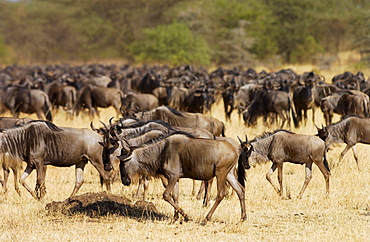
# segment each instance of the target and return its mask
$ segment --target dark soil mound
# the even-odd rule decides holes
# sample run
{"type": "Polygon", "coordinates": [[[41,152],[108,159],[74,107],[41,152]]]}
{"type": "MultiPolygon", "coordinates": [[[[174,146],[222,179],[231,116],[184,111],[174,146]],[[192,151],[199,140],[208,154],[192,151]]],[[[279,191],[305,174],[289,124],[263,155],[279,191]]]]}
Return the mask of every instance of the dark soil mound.
{"type": "Polygon", "coordinates": [[[133,218],[140,220],[145,219],[163,219],[168,217],[159,213],[153,203],[149,202],[141,201],[131,204],[131,201],[127,198],[101,192],[103,193],[88,193],[72,197],[64,201],[56,202],[54,201],[46,205],[46,209],[51,213],[61,213],[65,215],[84,214],[91,217],[99,217],[113,214],[133,218]]]}

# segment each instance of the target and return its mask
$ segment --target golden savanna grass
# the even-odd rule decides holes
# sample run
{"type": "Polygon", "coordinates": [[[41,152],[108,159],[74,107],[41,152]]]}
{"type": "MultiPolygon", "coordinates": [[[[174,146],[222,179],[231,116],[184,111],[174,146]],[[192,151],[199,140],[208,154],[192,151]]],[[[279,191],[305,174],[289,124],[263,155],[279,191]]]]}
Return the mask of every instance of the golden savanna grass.
{"type": "MultiPolygon", "coordinates": [[[[209,223],[202,227],[200,223],[211,207],[204,208],[201,201],[196,200],[191,194],[192,182],[188,179],[180,180],[180,205],[189,215],[191,222],[170,224],[173,211],[172,207],[162,199],[163,188],[160,182],[156,180],[151,181],[149,189],[149,201],[153,202],[159,212],[167,215],[170,219],[160,220],[137,220],[113,214],[101,217],[89,217],[83,214],[71,216],[59,214],[48,215],[45,206],[48,202],[65,200],[70,194],[75,183],[74,168],[48,167],[46,180],[47,194],[45,200],[41,202],[35,200],[21,187],[22,197],[18,196],[13,188],[13,176],[10,177],[8,194],[0,194],[0,241],[158,241],[162,240],[167,241],[368,241],[370,234],[370,202],[369,185],[370,179],[369,146],[357,144],[361,171],[358,171],[351,150],[344,158],[342,163],[333,168],[344,145],[335,146],[328,154],[328,160],[331,168],[330,187],[331,192],[329,197],[325,198],[325,186],[323,176],[317,167],[313,165],[313,177],[302,199],[298,200],[296,197],[304,181],[304,166],[285,163],[283,172],[284,191],[289,199],[281,200],[264,177],[271,164],[267,163],[247,170],[246,200],[248,220],[240,224],[240,208],[237,196],[233,194],[223,200],[209,223]]],[[[226,122],[226,135],[236,139],[237,135],[244,139],[245,134],[252,138],[266,131],[273,131],[275,127],[265,127],[260,121],[255,128],[246,128],[236,113],[233,113],[231,122],[226,122]]],[[[85,181],[78,194],[101,191],[97,172],[89,163],[85,170],[85,181]]],[[[89,128],[90,121],[86,116],[68,120],[61,110],[54,118],[55,125],[89,128]]],[[[124,196],[134,201],[138,200],[133,196],[136,190],[136,184],[125,188],[118,181],[112,188],[113,194],[124,196]]],[[[99,121],[107,122],[116,112],[110,108],[101,110],[100,119],[94,119],[95,126],[100,126],[99,121]]],[[[316,129],[310,120],[307,126],[291,130],[297,133],[316,134],[316,129]]],[[[225,121],[221,102],[212,109],[212,116],[225,121]]],[[[316,125],[324,124],[321,111],[316,110],[316,125]]],[[[35,171],[26,181],[34,188],[35,171]]],[[[211,192],[214,199],[216,191],[215,186],[211,192]]],[[[276,173],[274,179],[277,184],[276,173]]]]}

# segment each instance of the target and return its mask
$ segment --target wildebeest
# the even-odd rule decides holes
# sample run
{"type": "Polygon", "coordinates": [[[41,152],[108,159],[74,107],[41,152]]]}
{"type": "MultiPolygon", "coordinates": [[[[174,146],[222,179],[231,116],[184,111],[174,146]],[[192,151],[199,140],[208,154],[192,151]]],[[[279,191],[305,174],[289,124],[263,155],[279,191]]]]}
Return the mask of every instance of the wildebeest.
{"type": "Polygon", "coordinates": [[[331,95],[321,99],[320,106],[321,111],[323,112],[326,125],[330,125],[332,122],[333,115],[337,106],[338,102],[342,95],[331,95]]]}
{"type": "Polygon", "coordinates": [[[246,140],[243,145],[243,149],[247,155],[247,161],[250,166],[254,166],[258,163],[271,161],[273,163],[270,169],[266,175],[267,179],[281,197],[283,197],[283,176],[283,163],[287,162],[306,165],[306,177],[302,188],[298,196],[299,200],[301,198],[312,177],[312,164],[315,163],[323,174],[326,182],[326,194],[329,194],[329,178],[330,172],[326,157],[326,150],[325,143],[320,138],[316,136],[297,134],[283,130],[278,130],[272,133],[266,133],[249,142],[246,140]],[[272,173],[278,168],[278,179],[280,187],[275,186],[272,181],[271,178],[272,173]]]}
{"type": "Polygon", "coordinates": [[[145,94],[137,93],[128,93],[122,98],[122,102],[121,111],[136,111],[134,112],[142,111],[146,111],[155,108],[159,106],[159,102],[157,97],[152,94],[148,94],[144,93],[145,94]]]}
{"type": "Polygon", "coordinates": [[[110,175],[104,170],[102,158],[103,158],[103,147],[98,143],[103,141],[102,136],[91,130],[65,127],[60,128],[49,122],[45,121],[31,121],[25,125],[3,130],[0,134],[0,154],[8,153],[11,158],[20,162],[25,161],[27,166],[20,179],[21,184],[31,193],[33,197],[42,199],[45,195],[46,191],[45,184],[46,166],[50,165],[62,167],[76,166],[76,183],[70,197],[74,196],[78,191],[84,181],[83,170],[88,161],[96,168],[105,181],[108,191],[110,191],[110,175]],[[35,192],[26,184],[25,180],[35,168],[37,172],[37,179],[35,192]]]}
{"type": "Polygon", "coordinates": [[[338,101],[337,105],[334,111],[335,112],[339,114],[343,117],[347,116],[352,114],[357,115],[364,117],[369,117],[369,102],[370,104],[369,96],[364,93],[360,91],[351,90],[350,92],[344,93],[338,101]]]}
{"type": "Polygon", "coordinates": [[[352,148],[354,157],[356,161],[357,167],[359,168],[357,152],[356,151],[356,143],[370,144],[370,119],[354,115],[349,116],[344,118],[338,122],[325,127],[318,128],[318,135],[321,139],[325,141],[327,148],[334,143],[346,143],[346,147],[341,153],[339,159],[339,163],[350,148],[352,148]]]}
{"type": "Polygon", "coordinates": [[[49,84],[44,84],[44,91],[48,94],[50,102],[56,107],[56,110],[58,110],[58,107],[62,107],[66,110],[72,110],[76,101],[77,96],[77,92],[75,87],[70,85],[65,85],[58,81],[55,81],[49,84]]]}
{"type": "Polygon", "coordinates": [[[39,119],[47,119],[48,121],[52,121],[52,109],[50,101],[48,95],[44,92],[40,90],[35,89],[31,89],[20,87],[8,87],[0,91],[0,96],[2,105],[4,105],[7,109],[11,111],[11,112],[14,117],[18,117],[20,112],[25,113],[31,114],[32,113],[36,113],[39,119]]]}
{"type": "Polygon", "coordinates": [[[77,116],[81,108],[87,108],[89,111],[90,117],[94,117],[97,113],[97,107],[106,108],[112,106],[116,111],[118,116],[120,115],[121,101],[123,97],[123,92],[115,88],[101,87],[97,87],[90,85],[88,85],[79,90],[78,96],[74,108],[77,116]]]}
{"type": "Polygon", "coordinates": [[[143,112],[139,112],[135,114],[136,118],[146,120],[162,120],[172,125],[177,126],[195,128],[202,128],[207,130],[216,136],[221,136],[219,135],[225,136],[224,132],[225,128],[224,123],[215,118],[207,116],[202,114],[185,112],[176,110],[165,106],[161,106],[151,110],[143,112]]]}
{"type": "Polygon", "coordinates": [[[299,122],[303,121],[302,120],[302,111],[303,113],[303,117],[306,124],[307,122],[307,110],[310,109],[312,110],[312,120],[314,123],[315,119],[315,101],[316,85],[319,80],[320,80],[320,76],[316,74],[313,72],[308,72],[310,73],[305,73],[301,75],[300,80],[304,82],[304,86],[300,86],[296,87],[293,93],[293,102],[295,107],[295,111],[299,122]]]}
{"type": "MultiPolygon", "coordinates": [[[[178,193],[173,189],[180,178],[188,178],[207,181],[215,177],[217,178],[217,196],[216,201],[204,220],[205,222],[210,220],[215,210],[223,199],[225,195],[225,186],[226,180],[230,184],[237,193],[240,201],[241,209],[241,219],[245,221],[246,217],[244,186],[244,173],[239,173],[237,180],[234,173],[239,154],[230,143],[225,141],[193,138],[182,134],[174,134],[155,144],[131,150],[122,142],[123,149],[120,158],[121,161],[120,166],[121,177],[123,185],[130,185],[132,176],[138,174],[154,176],[162,175],[169,181],[163,194],[163,198],[175,208],[175,221],[178,217],[179,212],[187,222],[189,216],[178,206],[178,193]]],[[[244,169],[242,162],[239,162],[238,169],[244,169]]]]}
{"type": "MultiPolygon", "coordinates": [[[[7,183],[10,171],[11,170],[13,171],[14,179],[14,187],[18,194],[20,194],[19,185],[19,179],[18,179],[20,171],[22,168],[22,163],[18,161],[13,159],[7,154],[2,154],[0,158],[0,160],[1,166],[3,170],[4,178],[1,182],[4,189],[7,191],[7,183]]],[[[16,126],[20,126],[25,124],[33,120],[30,118],[20,118],[4,117],[0,117],[0,129],[4,129],[16,126]]]]}
{"type": "Polygon", "coordinates": [[[266,123],[267,121],[268,114],[276,114],[281,120],[281,129],[285,125],[286,121],[290,127],[291,118],[290,117],[290,113],[292,113],[292,116],[295,126],[297,126],[298,122],[294,111],[291,106],[291,100],[289,95],[287,92],[274,90],[263,90],[258,93],[257,97],[253,101],[247,108],[243,113],[243,118],[246,124],[246,125],[250,126],[256,124],[257,118],[263,116],[266,123]]]}

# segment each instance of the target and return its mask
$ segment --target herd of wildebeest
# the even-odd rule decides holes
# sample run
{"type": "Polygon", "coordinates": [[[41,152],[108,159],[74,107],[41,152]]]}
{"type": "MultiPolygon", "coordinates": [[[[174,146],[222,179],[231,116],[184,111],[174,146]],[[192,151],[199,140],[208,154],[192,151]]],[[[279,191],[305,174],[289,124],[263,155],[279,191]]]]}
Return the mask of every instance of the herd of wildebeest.
{"type": "MultiPolygon", "coordinates": [[[[37,199],[45,198],[45,178],[47,165],[66,167],[76,165],[76,182],[70,197],[75,196],[84,181],[84,167],[89,161],[100,173],[101,183],[109,192],[114,179],[119,177],[123,185],[130,185],[134,176],[139,176],[138,192],[143,187],[143,199],[146,200],[148,183],[151,177],[160,178],[165,188],[163,198],[175,208],[174,221],[181,215],[185,221],[189,217],[178,205],[179,187],[178,182],[180,178],[189,178],[202,181],[205,206],[209,203],[210,187],[215,176],[217,181],[217,198],[203,222],[208,221],[225,195],[228,185],[234,189],[240,201],[242,221],[246,219],[245,196],[245,170],[258,163],[271,161],[272,165],[266,177],[279,195],[283,197],[282,173],[283,161],[306,165],[306,178],[297,198],[301,198],[311,178],[312,163],[316,164],[324,176],[328,195],[330,170],[326,157],[328,147],[334,143],[347,143],[346,147],[340,155],[340,160],[351,147],[357,163],[356,143],[370,144],[369,94],[370,84],[361,71],[356,74],[348,72],[334,76],[329,84],[321,74],[313,72],[298,74],[289,69],[268,73],[264,71],[257,73],[252,67],[246,70],[219,68],[209,73],[206,69],[186,65],[177,67],[159,66],[104,65],[98,64],[76,66],[66,65],[25,66],[12,65],[0,69],[0,94],[1,112],[9,111],[14,116],[0,118],[0,146],[1,160],[4,176],[1,182],[5,189],[10,170],[14,173],[15,189],[20,194],[17,180],[37,199]],[[272,132],[265,132],[253,140],[225,137],[225,124],[212,116],[211,106],[223,102],[226,122],[232,122],[231,113],[236,112],[242,117],[246,126],[253,127],[260,118],[265,125],[281,128],[272,132]],[[53,113],[65,112],[67,118],[73,119],[80,115],[99,116],[99,109],[111,106],[117,111],[116,119],[111,119],[97,127],[91,122],[91,129],[59,127],[52,123],[53,113]],[[292,133],[289,128],[307,125],[307,112],[312,109],[312,119],[315,124],[315,109],[321,109],[326,123],[319,128],[317,134],[307,135],[292,133]],[[37,173],[36,189],[30,189],[25,180],[35,168],[37,173]],[[18,117],[19,113],[36,113],[39,120],[18,117]],[[277,168],[279,188],[273,184],[271,176],[277,168]],[[338,123],[332,123],[333,113],[339,114],[342,118],[338,123]],[[24,161],[27,165],[22,175],[18,177],[24,161]]],[[[200,189],[198,197],[203,193],[200,189]]]]}

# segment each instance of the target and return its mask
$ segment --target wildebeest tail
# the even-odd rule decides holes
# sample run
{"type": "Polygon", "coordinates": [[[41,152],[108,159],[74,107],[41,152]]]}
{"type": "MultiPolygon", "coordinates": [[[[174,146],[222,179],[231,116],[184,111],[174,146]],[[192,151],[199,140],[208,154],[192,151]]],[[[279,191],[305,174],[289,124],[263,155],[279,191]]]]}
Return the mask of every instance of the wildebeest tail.
{"type": "Polygon", "coordinates": [[[295,112],[291,104],[291,100],[289,98],[289,104],[291,111],[294,124],[294,125],[297,129],[299,126],[299,122],[295,112]]]}
{"type": "Polygon", "coordinates": [[[329,164],[328,163],[326,157],[326,149],[325,147],[324,154],[324,165],[326,169],[330,172],[329,164]]]}
{"type": "Polygon", "coordinates": [[[245,173],[244,160],[240,154],[238,161],[238,166],[237,171],[238,177],[238,181],[244,188],[245,186],[245,173]]]}
{"type": "Polygon", "coordinates": [[[43,111],[47,120],[51,122],[52,122],[52,106],[50,101],[47,95],[45,93],[45,99],[43,109],[43,111]]]}
{"type": "Polygon", "coordinates": [[[223,125],[221,132],[222,137],[226,137],[225,134],[225,125],[223,125]]]}

